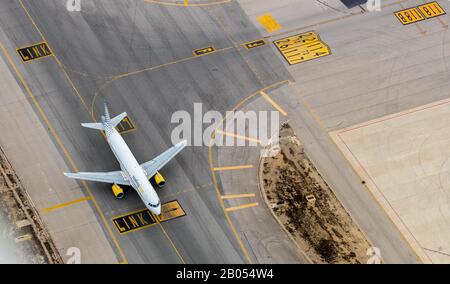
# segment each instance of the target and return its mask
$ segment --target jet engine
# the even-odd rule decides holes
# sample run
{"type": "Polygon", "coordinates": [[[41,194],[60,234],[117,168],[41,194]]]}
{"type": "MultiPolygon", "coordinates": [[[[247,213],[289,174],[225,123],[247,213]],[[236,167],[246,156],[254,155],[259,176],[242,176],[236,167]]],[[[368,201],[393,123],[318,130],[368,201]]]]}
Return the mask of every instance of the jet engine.
{"type": "Polygon", "coordinates": [[[115,197],[119,199],[122,199],[124,196],[124,191],[121,187],[116,184],[112,185],[112,191],[115,197]]]}
{"type": "Polygon", "coordinates": [[[163,176],[162,176],[158,171],[154,177],[154,180],[157,185],[161,188],[162,187],[166,184],[166,182],[163,176]]]}

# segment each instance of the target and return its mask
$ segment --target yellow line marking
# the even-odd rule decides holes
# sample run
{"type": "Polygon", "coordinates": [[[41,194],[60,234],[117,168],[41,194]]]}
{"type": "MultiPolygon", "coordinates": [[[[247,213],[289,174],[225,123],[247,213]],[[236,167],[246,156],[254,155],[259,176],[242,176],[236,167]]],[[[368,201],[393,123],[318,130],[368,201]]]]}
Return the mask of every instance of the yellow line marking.
{"type": "Polygon", "coordinates": [[[295,94],[299,97],[300,101],[305,107],[309,113],[318,124],[322,131],[327,132],[327,128],[324,123],[316,112],[313,108],[301,94],[301,92],[300,91],[292,81],[289,81],[288,83],[291,88],[293,89],[295,94]]]}
{"type": "MultiPolygon", "coordinates": [[[[366,190],[380,207],[386,216],[386,217],[398,231],[399,235],[410,248],[412,252],[413,253],[414,253],[417,259],[418,260],[423,262],[423,259],[416,251],[412,246],[410,242],[403,233],[397,225],[395,221],[391,218],[387,210],[381,203],[374,193],[369,187],[367,184],[363,184],[366,189],[366,190]]],[[[344,148],[339,146],[337,141],[336,141],[330,137],[332,139],[330,139],[338,150],[342,157],[346,160],[348,165],[350,165],[350,168],[354,174],[358,177],[362,177],[361,176],[357,170],[356,170],[349,158],[344,152],[344,148]]],[[[365,233],[363,232],[364,237],[365,235],[367,240],[368,239],[365,233]]],[[[342,142],[342,140],[341,136],[337,138],[341,140],[342,142]]],[[[342,129],[338,131],[336,132],[338,132],[342,130],[342,129]]],[[[344,143],[345,145],[345,141],[343,141],[344,143]]],[[[349,212],[348,209],[347,212],[349,212]]]]}
{"type": "Polygon", "coordinates": [[[232,207],[226,208],[224,209],[228,212],[230,212],[242,209],[254,207],[260,205],[257,203],[248,203],[250,204],[246,204],[232,207]]]}
{"type": "MultiPolygon", "coordinates": [[[[133,75],[139,74],[148,71],[150,71],[164,67],[181,63],[191,60],[199,58],[199,56],[197,56],[193,55],[193,56],[188,57],[177,60],[176,60],[158,65],[152,66],[145,68],[125,73],[113,76],[110,81],[106,82],[109,83],[112,81],[133,75]]],[[[219,52],[223,52],[235,48],[234,46],[231,46],[227,47],[215,50],[215,52],[209,54],[213,54],[219,52]]]]}
{"type": "Polygon", "coordinates": [[[443,20],[439,17],[436,19],[440,22],[441,26],[445,29],[448,29],[449,25],[443,20]]]}
{"type": "MultiPolygon", "coordinates": [[[[323,132],[328,133],[327,129],[325,125],[315,111],[303,97],[300,92],[292,81],[288,80],[289,85],[291,86],[299,98],[301,102],[319,126],[319,127],[323,132]]],[[[379,205],[388,218],[397,229],[403,239],[410,247],[418,260],[421,260],[421,258],[411,246],[409,242],[390,217],[385,208],[381,204],[370,189],[365,184],[366,189],[370,193],[372,197],[379,205]]],[[[330,139],[338,150],[341,155],[347,162],[349,164],[352,171],[356,176],[360,176],[359,175],[355,168],[351,164],[351,163],[347,157],[334,139],[330,139]]],[[[362,232],[364,236],[368,239],[365,232],[362,232]]],[[[393,3],[396,4],[398,3],[393,3]]]]}
{"type": "MultiPolygon", "coordinates": [[[[3,43],[0,43],[0,48],[5,55],[9,63],[12,67],[25,89],[28,95],[29,95],[38,111],[48,128],[58,145],[61,149],[64,155],[68,160],[73,170],[78,172],[78,168],[76,164],[56,132],[53,126],[50,122],[47,116],[32,93],[30,88],[14,62],[4,46],[3,43]]],[[[82,183],[93,203],[105,225],[105,226],[113,241],[123,261],[127,261],[125,256],[105,217],[91,191],[84,180],[82,183]]],[[[21,2],[21,0],[18,1],[21,2]]]]}
{"type": "MultiPolygon", "coordinates": [[[[424,17],[418,12],[417,12],[421,19],[417,21],[417,20],[412,22],[408,22],[407,24],[411,23],[415,23],[414,24],[422,35],[425,35],[426,33],[426,32],[421,26],[418,22],[424,19],[424,17]]],[[[399,12],[401,12],[406,10],[404,6],[404,5],[401,4],[403,3],[399,3],[399,5],[402,9],[403,10],[399,12]]],[[[418,10],[414,7],[409,10],[418,10]]],[[[394,13],[397,17],[398,19],[397,13],[394,13]]],[[[404,22],[401,23],[404,24],[404,22]]],[[[401,22],[400,18],[399,19],[401,22]]]]}
{"type": "Polygon", "coordinates": [[[245,136],[236,134],[234,133],[224,131],[220,130],[217,130],[216,133],[223,134],[223,135],[233,137],[239,139],[248,141],[255,142],[259,144],[261,144],[261,141],[258,139],[245,136]]]}
{"type": "Polygon", "coordinates": [[[284,116],[287,116],[287,113],[271,98],[266,92],[262,91],[260,93],[264,99],[265,99],[279,112],[284,116]]]}
{"type": "Polygon", "coordinates": [[[87,196],[88,197],[85,197],[77,199],[67,202],[63,203],[50,207],[43,209],[43,212],[46,213],[60,209],[64,207],[70,206],[76,204],[81,203],[85,201],[91,200],[91,197],[87,196]]]}
{"type": "MultiPolygon", "coordinates": [[[[208,148],[208,158],[210,166],[210,169],[215,191],[221,207],[224,213],[225,218],[230,228],[248,263],[251,264],[252,260],[246,248],[243,243],[241,238],[234,225],[228,213],[225,209],[224,202],[221,198],[221,195],[217,179],[216,174],[213,167],[213,156],[212,151],[214,139],[213,137],[210,141],[208,148]]],[[[267,90],[271,88],[277,87],[283,84],[291,82],[289,80],[285,80],[270,85],[263,88],[263,89],[256,92],[241,100],[231,111],[234,111],[242,106],[246,102],[255,96],[261,91],[267,90]]],[[[217,127],[216,129],[222,126],[224,122],[228,116],[225,116],[217,127]]]]}
{"type": "MultiPolygon", "coordinates": [[[[72,166],[75,169],[72,157],[68,154],[67,150],[55,132],[53,127],[49,122],[47,117],[38,103],[30,91],[28,86],[18,70],[17,67],[13,66],[18,74],[18,77],[22,77],[21,80],[27,91],[31,95],[33,102],[49,128],[50,131],[72,166]]],[[[103,221],[120,254],[125,259],[119,263],[128,263],[121,248],[118,243],[96,200],[86,182],[83,181],[82,183],[91,198],[103,221]]],[[[139,70],[115,76],[109,81],[104,84],[103,87],[116,80],[122,78],[163,67],[187,61],[198,57],[194,56],[191,57],[139,70]]],[[[240,238],[229,216],[226,214],[223,202],[219,202],[225,214],[225,217],[248,262],[252,263],[251,259],[240,238]]],[[[63,65],[53,52],[55,59],[62,70],[66,78],[85,107],[84,99],[82,98],[65,70],[63,65]]],[[[21,0],[18,0],[23,9],[32,23],[43,39],[45,38],[21,0]]],[[[15,65],[4,47],[0,42],[0,47],[5,53],[12,66],[15,65]]],[[[191,4],[190,6],[205,6],[207,5],[227,3],[231,1],[223,1],[221,2],[212,3],[201,5],[202,4],[195,5],[191,4]]],[[[220,196],[218,189],[217,181],[215,176],[213,173],[213,182],[218,196],[220,196]]],[[[265,89],[283,84],[290,81],[286,80],[271,85],[264,88],[265,89]]],[[[95,98],[94,99],[91,106],[93,110],[88,112],[95,122],[93,109],[95,98]]],[[[235,48],[237,46],[230,46],[216,51],[224,51],[235,48]]],[[[212,165],[211,146],[209,147],[210,165],[212,165]]],[[[145,0],[147,2],[163,4],[168,4],[149,0],[145,0]]],[[[255,93],[247,99],[257,94],[255,93]]],[[[99,94],[98,90],[95,97],[99,94]]],[[[169,242],[173,243],[169,238],[169,242]]],[[[177,250],[176,250],[177,254],[180,256],[177,250]]]]}
{"type": "Polygon", "coordinates": [[[180,259],[183,265],[185,262],[183,258],[177,248],[172,240],[169,236],[165,229],[161,223],[159,219],[160,218],[155,218],[161,229],[164,234],[169,241],[169,242],[180,259]]]}
{"type": "Polygon", "coordinates": [[[247,169],[255,167],[252,165],[242,165],[240,166],[234,166],[222,167],[218,167],[212,169],[215,171],[225,171],[232,170],[247,169]]]}
{"type": "MultiPolygon", "coordinates": [[[[34,103],[39,110],[44,120],[66,156],[70,162],[74,171],[78,172],[79,171],[75,163],[65,147],[56,133],[53,126],[50,123],[46,115],[33,95],[23,77],[20,73],[4,47],[0,42],[1,48],[7,56],[11,65],[13,65],[21,80],[32,98],[34,103]]],[[[18,1],[29,19],[42,38],[47,44],[49,48],[52,52],[56,61],[62,70],[66,78],[87,111],[93,120],[96,121],[92,111],[92,114],[79,93],[71,79],[64,68],[64,66],[51,49],[50,46],[39,28],[24,5],[22,0],[18,1]]],[[[128,263],[124,253],[118,242],[97,201],[91,191],[86,182],[82,180],[82,183],[99,214],[122,259],[119,263],[128,263]]],[[[160,225],[166,237],[183,263],[185,263],[183,259],[174,244],[161,224],[160,225]]]]}
{"type": "Polygon", "coordinates": [[[216,52],[216,50],[214,46],[208,46],[203,48],[197,49],[193,51],[193,55],[198,57],[201,56],[202,56],[216,52]]]}
{"type": "MultiPolygon", "coordinates": [[[[345,15],[330,19],[322,21],[308,25],[291,29],[283,32],[267,36],[266,38],[272,38],[291,34],[295,32],[313,29],[323,25],[335,22],[349,18],[355,16],[360,16],[362,15],[360,11],[358,12],[351,12],[345,15]]],[[[400,0],[398,1],[382,5],[381,6],[382,9],[402,3],[409,1],[410,0],[400,0]]]]}
{"type": "Polygon", "coordinates": [[[137,130],[137,128],[130,117],[131,116],[127,116],[116,126],[116,130],[122,135],[127,134],[133,132],[137,130]]]}
{"type": "MultiPolygon", "coordinates": [[[[180,63],[183,63],[192,60],[200,58],[200,56],[192,56],[176,60],[171,62],[165,63],[159,65],[153,66],[138,70],[113,76],[110,80],[106,82],[96,91],[90,107],[90,114],[93,120],[96,121],[94,114],[94,109],[95,103],[100,95],[102,90],[104,89],[110,84],[117,80],[142,73],[144,72],[151,71],[161,68],[166,67],[180,63]]],[[[223,52],[234,49],[234,45],[220,49],[216,49],[214,53],[210,53],[210,55],[216,53],[223,52]]]]}
{"type": "Polygon", "coordinates": [[[233,0],[225,0],[208,3],[187,3],[189,2],[188,0],[184,0],[183,3],[173,3],[167,2],[160,0],[144,0],[144,2],[156,4],[171,6],[190,7],[201,7],[217,5],[229,3],[233,0]]]}
{"type": "Polygon", "coordinates": [[[208,10],[211,17],[220,28],[227,37],[237,51],[250,69],[256,77],[262,86],[266,86],[266,85],[263,79],[259,74],[256,69],[246,57],[241,50],[242,45],[238,43],[234,40],[232,35],[228,32],[227,31],[226,26],[214,12],[211,8],[212,7],[208,7],[207,10],[208,10]]]}
{"type": "Polygon", "coordinates": [[[426,10],[424,10],[424,7],[429,7],[426,5],[430,5],[434,4],[438,6],[433,9],[432,6],[430,12],[433,11],[433,14],[436,13],[435,9],[436,9],[438,13],[439,13],[440,10],[442,14],[440,14],[435,15],[435,16],[440,23],[441,25],[444,29],[448,29],[448,24],[439,17],[438,16],[446,14],[446,13],[440,5],[435,1],[428,3],[425,1],[423,0],[421,1],[425,4],[423,5],[418,6],[419,10],[423,13],[425,17],[430,18],[434,18],[429,16],[426,10]]]}
{"type": "Polygon", "coordinates": [[[82,103],[83,107],[87,110],[88,110],[88,108],[84,100],[75,87],[72,81],[64,68],[64,66],[61,62],[57,57],[55,52],[53,52],[52,48],[39,28],[30,14],[28,10],[24,5],[22,0],[18,0],[19,3],[34,27],[37,31],[41,37],[47,44],[48,48],[49,48],[53,55],[53,57],[62,70],[62,71],[75,93],[82,103]]]}
{"type": "MultiPolygon", "coordinates": [[[[0,47],[7,58],[31,99],[48,128],[57,143],[62,150],[64,155],[68,160],[73,170],[77,172],[79,171],[77,166],[73,159],[59,137],[50,121],[31,91],[23,76],[20,72],[4,46],[1,42],[0,47]]],[[[121,262],[127,262],[125,255],[117,240],[100,207],[92,192],[85,181],[81,181],[82,184],[92,201],[110,236],[122,260],[121,262]]],[[[65,76],[80,99],[83,105],[87,110],[86,105],[82,97],[81,97],[67,73],[53,51],[52,52],[58,64],[62,69],[65,76]]],[[[40,30],[24,5],[22,0],[19,0],[20,5],[35,28],[45,42],[47,42],[43,34],[40,30]]],[[[51,50],[50,44],[47,44],[51,50]]]]}
{"type": "Polygon", "coordinates": [[[221,196],[222,201],[223,200],[230,199],[242,198],[253,197],[257,196],[254,194],[236,194],[232,195],[225,195],[221,196]]]}

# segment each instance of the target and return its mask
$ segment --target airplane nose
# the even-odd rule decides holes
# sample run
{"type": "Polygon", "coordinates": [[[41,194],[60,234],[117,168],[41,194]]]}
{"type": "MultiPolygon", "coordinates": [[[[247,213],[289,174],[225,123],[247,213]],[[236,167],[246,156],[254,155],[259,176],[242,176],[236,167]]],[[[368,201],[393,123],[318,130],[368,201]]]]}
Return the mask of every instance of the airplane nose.
{"type": "Polygon", "coordinates": [[[153,213],[159,216],[161,213],[161,206],[160,206],[156,208],[155,208],[153,213]]]}

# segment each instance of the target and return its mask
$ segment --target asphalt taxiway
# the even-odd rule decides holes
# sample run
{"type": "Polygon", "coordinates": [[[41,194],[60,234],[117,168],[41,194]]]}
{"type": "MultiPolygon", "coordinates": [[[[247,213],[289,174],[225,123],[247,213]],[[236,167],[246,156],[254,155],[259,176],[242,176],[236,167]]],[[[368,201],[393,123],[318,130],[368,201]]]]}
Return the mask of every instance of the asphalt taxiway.
{"type": "MultiPolygon", "coordinates": [[[[139,162],[147,161],[171,146],[170,134],[174,126],[170,121],[172,113],[182,109],[192,113],[194,103],[202,103],[204,112],[211,109],[224,113],[248,95],[264,87],[289,78],[289,74],[269,47],[246,49],[242,44],[262,38],[236,1],[219,5],[184,7],[141,1],[82,1],[82,12],[68,12],[64,1],[8,1],[0,3],[2,56],[22,88],[23,96],[20,105],[28,102],[53,143],[41,149],[53,154],[57,151],[65,165],[44,170],[37,162],[34,171],[22,165],[30,155],[13,154],[11,146],[9,150],[17,167],[18,174],[33,181],[32,195],[36,198],[38,207],[53,234],[58,235],[56,242],[63,256],[72,242],[79,246],[86,262],[153,263],[235,263],[270,262],[270,255],[252,252],[252,247],[240,234],[240,229],[220,204],[217,191],[212,181],[207,147],[189,147],[162,170],[169,184],[159,193],[163,202],[177,200],[186,214],[182,217],[121,235],[112,219],[144,208],[138,196],[130,191],[123,200],[115,200],[108,185],[93,183],[75,184],[56,176],[64,171],[113,171],[119,167],[100,133],[82,128],[79,123],[98,120],[104,98],[108,101],[112,113],[128,112],[135,129],[123,135],[139,162]],[[53,55],[24,63],[15,49],[45,42],[53,55]],[[83,232],[95,232],[89,236],[104,240],[99,247],[88,245],[90,239],[83,232]],[[198,56],[193,51],[213,46],[214,53],[198,56]],[[41,184],[45,179],[52,187],[41,184]]],[[[290,252],[289,262],[305,262],[301,254],[290,252]]],[[[282,230],[279,226],[273,226],[274,232],[282,230]]],[[[16,110],[10,105],[10,113],[16,110]]],[[[9,139],[18,139],[18,134],[9,139]]]]}

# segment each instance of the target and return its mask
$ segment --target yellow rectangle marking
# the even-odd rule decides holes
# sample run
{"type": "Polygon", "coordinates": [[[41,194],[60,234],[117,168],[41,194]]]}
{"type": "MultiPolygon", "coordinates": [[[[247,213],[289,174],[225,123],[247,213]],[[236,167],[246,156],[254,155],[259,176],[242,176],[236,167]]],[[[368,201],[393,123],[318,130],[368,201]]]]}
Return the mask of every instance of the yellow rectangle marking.
{"type": "Polygon", "coordinates": [[[446,13],[440,5],[435,1],[422,5],[418,6],[418,8],[421,12],[426,18],[431,18],[446,14],[446,13]]]}
{"type": "Polygon", "coordinates": [[[247,169],[255,167],[252,165],[242,165],[240,166],[234,166],[222,167],[218,167],[212,169],[215,171],[225,171],[232,170],[247,169]]]}
{"type": "Polygon", "coordinates": [[[250,204],[245,204],[237,206],[226,208],[225,207],[225,211],[230,212],[242,209],[254,207],[260,205],[257,203],[248,203],[250,204]]]}
{"type": "Polygon", "coordinates": [[[266,44],[266,41],[263,39],[259,39],[261,40],[257,40],[249,42],[244,44],[244,46],[246,49],[250,49],[262,46],[266,44]]]}
{"type": "Polygon", "coordinates": [[[161,215],[157,216],[150,212],[148,209],[144,209],[119,216],[113,218],[112,221],[119,233],[120,234],[124,234],[136,231],[156,225],[160,222],[165,222],[177,218],[182,217],[186,215],[185,211],[182,208],[177,200],[165,203],[161,205],[161,215]]]}
{"type": "Polygon", "coordinates": [[[216,130],[216,133],[223,134],[223,135],[233,137],[242,140],[244,140],[259,143],[257,144],[261,144],[261,141],[258,139],[241,135],[240,135],[233,133],[220,130],[216,130]]]}
{"type": "Polygon", "coordinates": [[[282,28],[282,26],[269,14],[265,14],[261,16],[260,16],[257,18],[260,24],[265,28],[267,32],[271,33],[276,31],[282,28]]]}
{"type": "Polygon", "coordinates": [[[43,42],[32,45],[16,49],[23,62],[27,62],[38,59],[53,55],[52,54],[52,53],[46,42],[43,42]]]}
{"type": "Polygon", "coordinates": [[[329,55],[331,54],[330,48],[322,41],[317,33],[313,32],[308,32],[273,41],[280,52],[290,65],[298,64],[298,63],[310,60],[329,55]]]}
{"type": "Polygon", "coordinates": [[[284,116],[287,116],[287,113],[271,98],[268,94],[263,91],[260,92],[260,93],[263,97],[267,101],[279,112],[284,116]]]}
{"type": "Polygon", "coordinates": [[[62,208],[65,207],[80,203],[86,201],[90,200],[92,198],[88,197],[84,197],[82,198],[77,199],[64,203],[60,204],[50,207],[43,209],[43,213],[49,213],[49,212],[57,210],[62,208]]]}
{"type": "Polygon", "coordinates": [[[223,200],[229,199],[244,198],[251,197],[255,197],[255,194],[235,194],[233,195],[222,195],[221,198],[223,200]]]}
{"type": "Polygon", "coordinates": [[[130,117],[126,116],[116,127],[117,131],[121,134],[126,134],[136,130],[136,128],[130,117]]]}
{"type": "Polygon", "coordinates": [[[153,226],[157,224],[153,214],[147,209],[144,209],[139,211],[133,212],[126,215],[117,217],[112,220],[116,228],[120,234],[125,234],[130,232],[139,230],[153,226]]]}
{"type": "Polygon", "coordinates": [[[163,222],[187,215],[186,214],[185,211],[184,211],[178,201],[172,201],[162,205],[161,210],[161,214],[159,218],[160,221],[163,222]]]}
{"type": "Polygon", "coordinates": [[[406,25],[420,21],[425,19],[423,15],[421,14],[417,8],[410,8],[408,9],[407,9],[395,12],[394,14],[403,25],[406,25]]]}
{"type": "Polygon", "coordinates": [[[209,47],[198,49],[193,51],[193,54],[196,56],[200,56],[215,52],[216,50],[213,46],[209,46],[209,47]]]}

